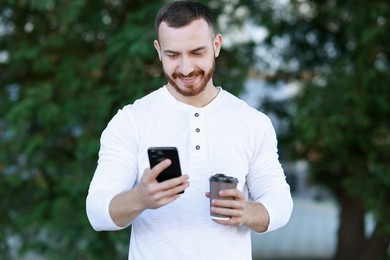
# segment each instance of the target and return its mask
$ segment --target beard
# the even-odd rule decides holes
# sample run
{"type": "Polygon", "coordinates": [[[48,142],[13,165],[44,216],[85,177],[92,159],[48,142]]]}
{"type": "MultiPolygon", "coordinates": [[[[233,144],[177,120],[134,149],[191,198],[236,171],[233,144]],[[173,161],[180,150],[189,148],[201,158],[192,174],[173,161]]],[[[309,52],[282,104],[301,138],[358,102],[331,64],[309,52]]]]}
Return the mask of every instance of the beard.
{"type": "Polygon", "coordinates": [[[186,97],[192,97],[197,95],[204,91],[207,86],[208,82],[210,81],[214,74],[216,65],[215,59],[214,57],[212,66],[209,71],[205,71],[200,69],[197,69],[192,72],[188,75],[184,76],[183,74],[179,72],[175,72],[170,76],[166,73],[164,69],[164,75],[167,79],[168,81],[179,94],[186,97]],[[175,82],[176,79],[184,77],[197,77],[199,76],[203,77],[200,83],[196,85],[194,84],[190,84],[180,88],[175,82]]]}

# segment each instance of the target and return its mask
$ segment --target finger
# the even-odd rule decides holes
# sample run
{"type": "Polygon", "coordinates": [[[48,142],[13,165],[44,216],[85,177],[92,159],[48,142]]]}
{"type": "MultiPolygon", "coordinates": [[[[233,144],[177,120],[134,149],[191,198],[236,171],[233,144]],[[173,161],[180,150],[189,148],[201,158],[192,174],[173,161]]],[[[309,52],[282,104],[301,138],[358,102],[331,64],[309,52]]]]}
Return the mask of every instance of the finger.
{"type": "Polygon", "coordinates": [[[156,199],[156,208],[166,205],[174,201],[180,197],[180,194],[177,193],[171,196],[162,196],[158,199],[156,199]]]}
{"type": "Polygon", "coordinates": [[[223,219],[219,221],[227,222],[226,221],[231,219],[233,215],[233,210],[225,208],[221,208],[212,206],[210,210],[214,214],[220,215],[228,217],[228,219],[223,219]]]}
{"type": "Polygon", "coordinates": [[[165,159],[156,165],[151,169],[151,173],[150,177],[154,179],[158,178],[157,177],[160,173],[171,165],[171,160],[169,159],[165,159]]]}
{"type": "Polygon", "coordinates": [[[227,216],[230,218],[226,220],[219,220],[217,221],[221,221],[217,223],[229,224],[230,225],[235,224],[233,225],[239,224],[242,222],[243,212],[243,210],[232,209],[226,208],[222,208],[212,207],[211,209],[213,213],[222,215],[227,216]]]}
{"type": "Polygon", "coordinates": [[[233,200],[225,200],[213,199],[212,202],[212,206],[215,207],[220,208],[237,209],[242,209],[243,207],[242,203],[241,201],[233,200]]]}
{"type": "Polygon", "coordinates": [[[160,191],[155,195],[156,200],[165,205],[167,203],[169,203],[175,200],[180,196],[181,192],[185,190],[189,186],[189,182],[184,182],[179,185],[177,185],[165,190],[160,188],[160,191]]]}
{"type": "Polygon", "coordinates": [[[225,189],[227,190],[222,190],[219,192],[219,196],[225,198],[233,197],[235,200],[239,200],[244,199],[244,195],[237,189],[225,189]]]}
{"type": "MultiPolygon", "coordinates": [[[[189,185],[189,181],[188,183],[189,176],[187,175],[181,175],[183,176],[176,177],[165,181],[160,183],[159,184],[160,189],[165,191],[170,190],[176,188],[174,189],[180,188],[180,192],[187,188],[189,185]]],[[[175,193],[173,190],[173,194],[176,194],[177,192],[175,193]]]]}
{"type": "Polygon", "coordinates": [[[165,189],[169,189],[178,185],[180,185],[185,182],[188,181],[189,177],[189,175],[180,175],[182,176],[175,177],[164,181],[160,183],[161,188],[162,187],[165,187],[165,189]]]}
{"type": "Polygon", "coordinates": [[[210,192],[206,192],[205,195],[207,198],[210,198],[210,192]]]}
{"type": "Polygon", "coordinates": [[[240,222],[238,218],[231,218],[233,217],[230,218],[226,220],[220,220],[214,219],[212,220],[220,224],[225,225],[240,225],[240,222]]]}
{"type": "Polygon", "coordinates": [[[171,192],[174,194],[180,194],[184,192],[190,185],[188,181],[183,182],[182,184],[178,185],[171,189],[171,192]]]}

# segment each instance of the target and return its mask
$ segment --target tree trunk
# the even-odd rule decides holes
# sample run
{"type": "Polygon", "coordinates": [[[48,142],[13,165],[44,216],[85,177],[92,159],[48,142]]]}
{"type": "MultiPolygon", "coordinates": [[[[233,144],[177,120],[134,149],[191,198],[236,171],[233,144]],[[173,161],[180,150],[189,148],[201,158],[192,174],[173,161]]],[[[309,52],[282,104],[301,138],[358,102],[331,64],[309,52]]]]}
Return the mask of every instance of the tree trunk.
{"type": "Polygon", "coordinates": [[[360,258],[358,259],[362,260],[383,259],[385,259],[388,254],[389,247],[390,243],[390,235],[383,232],[385,223],[387,221],[382,219],[382,221],[379,221],[376,225],[375,229],[364,252],[360,258]]]}
{"type": "Polygon", "coordinates": [[[366,243],[365,238],[365,213],[363,205],[361,199],[351,195],[346,192],[341,192],[341,196],[339,197],[340,207],[340,223],[338,231],[338,239],[337,248],[335,256],[335,260],[354,260],[358,259],[361,255],[364,249],[366,243]]]}

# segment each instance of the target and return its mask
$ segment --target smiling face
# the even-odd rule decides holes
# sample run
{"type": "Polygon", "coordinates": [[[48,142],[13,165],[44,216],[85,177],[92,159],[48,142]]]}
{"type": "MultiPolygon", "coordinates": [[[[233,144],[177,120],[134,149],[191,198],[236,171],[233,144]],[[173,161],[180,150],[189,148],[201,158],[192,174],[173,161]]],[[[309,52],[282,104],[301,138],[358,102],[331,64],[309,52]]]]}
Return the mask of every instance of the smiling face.
{"type": "Polygon", "coordinates": [[[207,23],[202,19],[198,19],[185,26],[177,28],[169,27],[164,21],[159,28],[159,41],[155,40],[154,45],[162,62],[165,77],[168,79],[168,87],[173,89],[182,96],[187,97],[193,97],[202,93],[209,88],[213,88],[212,76],[215,70],[215,59],[219,54],[222,41],[222,36],[218,35],[214,37],[212,31],[207,23]]]}

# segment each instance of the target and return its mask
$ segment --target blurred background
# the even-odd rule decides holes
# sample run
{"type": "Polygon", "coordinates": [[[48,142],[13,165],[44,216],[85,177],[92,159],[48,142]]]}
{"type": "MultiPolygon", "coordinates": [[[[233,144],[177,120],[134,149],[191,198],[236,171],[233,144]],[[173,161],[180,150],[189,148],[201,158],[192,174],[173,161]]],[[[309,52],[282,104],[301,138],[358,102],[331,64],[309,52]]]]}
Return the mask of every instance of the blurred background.
{"type": "MultiPolygon", "coordinates": [[[[293,194],[295,205],[291,221],[279,230],[264,234],[253,234],[253,259],[389,259],[390,222],[390,7],[388,0],[224,0],[205,1],[214,11],[219,30],[225,38],[214,82],[270,116],[278,134],[280,158],[293,194]]],[[[161,75],[161,66],[153,47],[155,14],[166,1],[96,0],[57,1],[53,0],[5,0],[0,3],[0,203],[0,259],[127,259],[130,229],[117,232],[94,232],[88,223],[85,211],[85,197],[96,165],[100,134],[117,110],[163,85],[165,81],[161,75]]]]}

